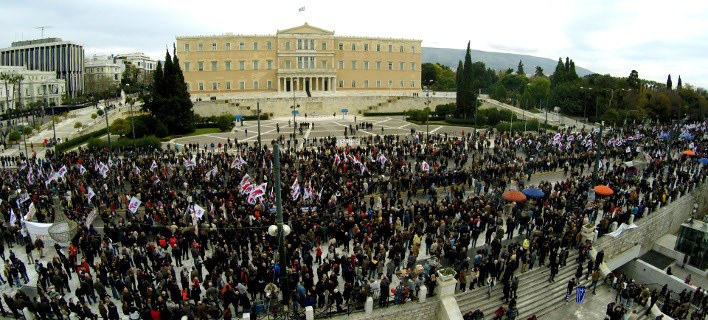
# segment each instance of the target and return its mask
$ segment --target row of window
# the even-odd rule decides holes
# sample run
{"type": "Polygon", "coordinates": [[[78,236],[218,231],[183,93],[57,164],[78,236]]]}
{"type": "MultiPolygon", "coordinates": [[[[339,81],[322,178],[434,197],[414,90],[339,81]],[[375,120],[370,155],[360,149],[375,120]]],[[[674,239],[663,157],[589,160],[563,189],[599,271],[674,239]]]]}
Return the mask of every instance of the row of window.
{"type": "MultiPolygon", "coordinates": [[[[297,39],[297,50],[316,50],[316,46],[315,39],[297,39]]],[[[211,51],[218,51],[218,46],[217,42],[211,42],[211,51]]],[[[238,42],[238,50],[246,50],[245,42],[238,42]]],[[[344,51],[346,45],[342,42],[338,42],[338,47],[339,51],[344,51]]],[[[259,42],[255,41],[252,44],[252,50],[259,50],[259,42]]],[[[266,50],[272,50],[272,41],[266,41],[266,50]]],[[[285,41],[285,50],[291,50],[291,41],[285,41]]],[[[225,42],[225,51],[231,51],[231,42],[225,42]]],[[[184,43],[184,52],[190,52],[190,43],[184,43]]],[[[375,44],[375,51],[380,52],[382,51],[382,44],[375,44]]],[[[387,52],[394,52],[394,45],[388,43],[387,52]]],[[[351,43],[350,45],[351,51],[357,51],[357,43],[351,43]]],[[[370,51],[369,43],[363,43],[363,51],[370,51]]],[[[327,49],[327,42],[321,42],[321,50],[326,51],[327,49]]],[[[403,53],[405,52],[404,45],[398,45],[398,52],[403,53]]],[[[197,51],[203,51],[203,43],[197,43],[197,51]]],[[[415,47],[413,44],[410,48],[410,53],[415,53],[415,47]]]]}
{"type": "MultiPolygon", "coordinates": [[[[211,82],[211,91],[217,91],[222,89],[219,82],[211,82]]],[[[197,82],[197,91],[204,91],[205,89],[204,82],[197,82]]],[[[242,81],[238,83],[238,90],[246,90],[246,82],[242,81]]],[[[232,83],[229,81],[225,82],[225,86],[224,90],[232,90],[232,83]]],[[[259,81],[253,81],[252,87],[247,89],[260,89],[259,85],[259,81]]],[[[268,80],[266,84],[266,89],[272,89],[273,84],[271,80],[268,80]]],[[[364,79],[362,88],[370,88],[369,81],[364,79]]],[[[381,80],[375,80],[375,88],[382,88],[381,80]]],[[[351,80],[351,84],[350,88],[357,88],[357,80],[351,80]]],[[[388,86],[385,88],[394,88],[394,84],[393,80],[388,80],[388,86]]],[[[398,88],[405,88],[405,81],[400,79],[398,88]]],[[[344,80],[338,80],[338,88],[344,88],[344,80]]],[[[410,88],[416,88],[414,80],[410,82],[410,88]]],[[[190,83],[186,83],[188,91],[191,91],[190,83]]]]}
{"type": "MultiPolygon", "coordinates": [[[[222,89],[219,82],[211,82],[211,91],[217,91],[222,89]]],[[[205,89],[204,82],[197,82],[197,91],[204,91],[205,89]]],[[[242,81],[238,83],[238,90],[246,90],[246,82],[242,81]]],[[[229,81],[225,82],[225,86],[224,90],[232,90],[232,83],[229,81]]],[[[260,89],[259,81],[253,81],[251,89],[260,89]]],[[[268,80],[266,84],[266,89],[272,89],[273,85],[271,80],[268,80]]],[[[189,82],[186,82],[187,90],[191,92],[191,87],[189,82]]]]}
{"type": "MultiPolygon", "coordinates": [[[[217,51],[218,47],[217,42],[211,42],[211,51],[217,51]]],[[[259,50],[259,42],[252,42],[252,50],[259,50]]],[[[239,42],[238,46],[238,50],[245,50],[245,42],[239,42]]],[[[225,45],[225,50],[230,52],[231,48],[231,42],[226,42],[225,45]]],[[[190,49],[190,44],[185,42],[184,47],[184,51],[189,53],[190,49]]],[[[266,45],[267,50],[272,50],[272,42],[267,40],[266,45]]],[[[197,43],[197,51],[203,51],[203,43],[197,43]]]]}
{"type": "MultiPolygon", "coordinates": [[[[316,67],[315,57],[297,57],[297,69],[315,69],[316,67]]],[[[398,69],[394,69],[394,61],[387,61],[387,70],[405,70],[406,62],[398,62],[398,69]]],[[[260,65],[259,60],[253,60],[251,66],[252,66],[251,70],[259,70],[260,65]]],[[[238,61],[238,70],[246,70],[246,60],[238,61]]],[[[231,71],[232,69],[231,61],[224,61],[224,71],[231,71]]],[[[200,60],[197,64],[197,71],[205,71],[204,62],[200,60]]],[[[218,61],[211,61],[211,71],[218,71],[218,61]]],[[[190,62],[185,62],[183,71],[188,72],[192,71],[190,62]]],[[[273,65],[273,60],[266,60],[266,70],[271,70],[273,65]]],[[[320,60],[321,69],[328,69],[327,60],[320,60]]],[[[363,70],[370,70],[370,61],[363,61],[363,70]]],[[[351,70],[354,70],[358,69],[358,61],[351,61],[351,70]]],[[[345,68],[344,61],[339,60],[338,63],[338,70],[344,70],[345,68]]],[[[291,69],[291,60],[285,60],[284,69],[291,69]]],[[[382,62],[377,60],[375,63],[375,70],[381,70],[382,62]]],[[[410,62],[410,71],[416,71],[416,62],[410,62]]]]}
{"type": "MultiPolygon", "coordinates": [[[[252,70],[258,70],[260,67],[260,62],[257,60],[252,60],[252,70]]],[[[224,66],[224,71],[232,71],[231,61],[225,61],[224,66]]],[[[204,62],[200,60],[197,64],[197,71],[205,71],[204,66],[204,62]]],[[[217,71],[218,69],[217,64],[218,66],[218,61],[211,61],[211,71],[217,71]]],[[[238,61],[238,70],[246,70],[245,65],[246,61],[238,61]]],[[[190,62],[185,62],[184,67],[184,71],[188,72],[192,71],[190,62]]],[[[273,62],[272,60],[266,60],[266,69],[271,71],[273,62]]]]}
{"type": "MultiPolygon", "coordinates": [[[[363,61],[363,70],[370,70],[370,61],[363,61]]],[[[356,70],[358,67],[358,61],[351,61],[351,70],[356,70]]],[[[345,66],[344,61],[340,60],[338,63],[338,70],[344,70],[345,66]]],[[[394,61],[387,61],[388,70],[394,70],[394,61]]],[[[375,70],[381,70],[381,66],[382,62],[377,60],[375,63],[375,70]]],[[[405,62],[398,62],[398,70],[405,70],[405,62]]],[[[410,62],[410,70],[415,72],[416,68],[416,62],[410,62]]]]}
{"type": "MultiPolygon", "coordinates": [[[[361,88],[370,88],[369,84],[369,80],[364,80],[363,83],[363,87],[361,88]]],[[[350,88],[357,88],[357,84],[356,80],[351,80],[351,84],[350,88]]],[[[399,87],[397,88],[405,88],[405,83],[404,79],[399,81],[399,87]]],[[[344,88],[344,80],[339,80],[338,83],[338,88],[344,88]]],[[[375,88],[381,88],[381,80],[376,80],[375,84],[375,88]]],[[[394,84],[393,80],[388,80],[388,84],[387,88],[394,88],[393,84],[394,84]]],[[[415,88],[415,82],[413,79],[410,83],[410,88],[415,88]]]]}

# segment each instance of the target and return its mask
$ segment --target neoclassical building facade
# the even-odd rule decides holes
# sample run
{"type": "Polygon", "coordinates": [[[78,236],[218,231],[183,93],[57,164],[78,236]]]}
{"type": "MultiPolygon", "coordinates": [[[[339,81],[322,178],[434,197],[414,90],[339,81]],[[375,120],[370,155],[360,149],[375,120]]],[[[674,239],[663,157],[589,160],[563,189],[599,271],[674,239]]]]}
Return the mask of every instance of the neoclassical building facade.
{"type": "Polygon", "coordinates": [[[274,35],[242,35],[228,34],[212,36],[177,37],[177,52],[190,94],[214,96],[227,93],[250,92],[283,92],[302,91],[308,94],[326,91],[351,90],[369,91],[380,90],[388,92],[392,90],[419,91],[421,87],[421,40],[336,36],[332,32],[305,24],[301,26],[279,31],[274,35]]]}

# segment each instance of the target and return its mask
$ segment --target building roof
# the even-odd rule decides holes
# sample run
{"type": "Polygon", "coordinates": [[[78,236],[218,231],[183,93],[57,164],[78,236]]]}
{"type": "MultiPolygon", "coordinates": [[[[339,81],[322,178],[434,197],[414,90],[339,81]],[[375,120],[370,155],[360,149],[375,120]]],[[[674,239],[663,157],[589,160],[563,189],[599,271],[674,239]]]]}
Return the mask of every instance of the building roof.
{"type": "MultiPolygon", "coordinates": [[[[204,38],[242,37],[274,37],[283,34],[303,34],[334,35],[334,30],[331,31],[309,25],[308,23],[304,23],[303,25],[277,31],[276,35],[240,34],[236,34],[229,32],[219,35],[208,35],[186,36],[177,36],[176,40],[186,40],[204,38]]],[[[408,41],[415,41],[422,42],[422,40],[418,39],[395,38],[379,37],[357,36],[334,36],[338,39],[353,39],[376,40],[408,41]]]]}
{"type": "Polygon", "coordinates": [[[25,48],[38,47],[42,47],[51,45],[62,44],[71,44],[83,47],[83,44],[71,41],[65,41],[60,38],[44,38],[42,39],[29,40],[12,42],[11,47],[5,48],[0,48],[0,51],[12,50],[25,48]]]}
{"type": "Polygon", "coordinates": [[[282,30],[278,30],[276,34],[317,34],[330,35],[334,35],[334,31],[330,31],[312,26],[308,25],[306,21],[303,25],[282,30]]]}

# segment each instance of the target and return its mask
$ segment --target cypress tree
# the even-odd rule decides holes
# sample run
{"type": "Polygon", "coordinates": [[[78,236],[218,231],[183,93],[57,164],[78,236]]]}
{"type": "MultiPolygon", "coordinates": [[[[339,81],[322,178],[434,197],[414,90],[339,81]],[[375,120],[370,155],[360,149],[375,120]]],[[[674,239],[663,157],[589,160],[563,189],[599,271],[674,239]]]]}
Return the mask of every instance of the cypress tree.
{"type": "Polygon", "coordinates": [[[475,97],[473,91],[473,71],[471,59],[470,46],[470,42],[468,41],[467,51],[465,57],[463,72],[463,87],[461,91],[462,99],[461,98],[462,110],[462,117],[466,118],[469,113],[474,110],[474,102],[475,97]]]}
{"type": "Polygon", "coordinates": [[[461,91],[464,86],[463,83],[463,71],[464,69],[462,60],[459,60],[458,67],[456,71],[456,113],[459,117],[462,113],[462,101],[461,103],[462,96],[461,91]]]}
{"type": "Polygon", "coordinates": [[[524,66],[522,60],[520,60],[517,69],[517,74],[520,75],[525,75],[524,66]]]}
{"type": "Polygon", "coordinates": [[[682,89],[682,80],[680,74],[679,76],[677,85],[677,89],[682,89]]]}
{"type": "Polygon", "coordinates": [[[176,118],[175,120],[176,132],[181,133],[186,133],[194,131],[194,125],[193,120],[194,116],[193,105],[188,92],[182,71],[179,62],[179,60],[176,54],[176,46],[173,49],[173,63],[172,63],[175,81],[175,106],[176,104],[175,112],[176,118]]]}
{"type": "Polygon", "coordinates": [[[667,84],[666,82],[667,89],[672,90],[672,83],[671,76],[670,74],[668,75],[667,84]]]}

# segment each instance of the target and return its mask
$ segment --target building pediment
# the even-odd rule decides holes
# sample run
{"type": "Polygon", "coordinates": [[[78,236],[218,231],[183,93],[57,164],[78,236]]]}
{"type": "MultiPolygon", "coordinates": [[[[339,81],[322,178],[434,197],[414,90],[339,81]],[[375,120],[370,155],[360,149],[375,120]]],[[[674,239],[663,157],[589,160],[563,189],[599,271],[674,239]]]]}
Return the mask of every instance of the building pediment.
{"type": "Polygon", "coordinates": [[[291,28],[283,30],[278,30],[277,34],[310,34],[329,35],[333,35],[334,32],[308,25],[306,22],[304,25],[291,28]]]}

